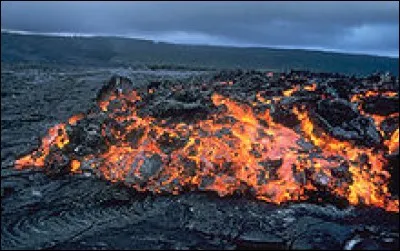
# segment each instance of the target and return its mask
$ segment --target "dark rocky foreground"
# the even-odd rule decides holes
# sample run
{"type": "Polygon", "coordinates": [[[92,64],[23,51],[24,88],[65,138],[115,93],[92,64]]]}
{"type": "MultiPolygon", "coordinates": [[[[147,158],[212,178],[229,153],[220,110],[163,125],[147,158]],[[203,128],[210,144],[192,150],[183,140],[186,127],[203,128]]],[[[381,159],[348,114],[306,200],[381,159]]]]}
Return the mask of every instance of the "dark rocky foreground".
{"type": "MultiPolygon", "coordinates": [[[[157,73],[133,72],[122,69],[49,69],[31,67],[23,69],[8,67],[2,69],[2,82],[1,86],[2,106],[1,156],[2,160],[1,185],[2,206],[1,249],[8,249],[167,249],[303,249],[307,248],[326,249],[398,249],[398,231],[399,215],[374,208],[352,208],[339,209],[334,206],[299,203],[277,206],[247,198],[232,197],[220,198],[212,193],[186,193],[176,196],[169,195],[161,196],[137,192],[124,186],[103,181],[93,177],[67,175],[51,179],[42,172],[31,170],[17,171],[13,169],[13,161],[21,155],[29,152],[38,145],[39,136],[43,136],[49,127],[67,119],[72,115],[88,109],[105,81],[114,73],[128,75],[138,86],[147,84],[149,80],[186,78],[190,73],[161,74],[157,73]]],[[[340,87],[332,90],[333,95],[341,96],[340,87]]],[[[249,93],[258,86],[249,86],[249,93]]],[[[252,84],[257,85],[257,79],[252,79],[252,84]]]]}

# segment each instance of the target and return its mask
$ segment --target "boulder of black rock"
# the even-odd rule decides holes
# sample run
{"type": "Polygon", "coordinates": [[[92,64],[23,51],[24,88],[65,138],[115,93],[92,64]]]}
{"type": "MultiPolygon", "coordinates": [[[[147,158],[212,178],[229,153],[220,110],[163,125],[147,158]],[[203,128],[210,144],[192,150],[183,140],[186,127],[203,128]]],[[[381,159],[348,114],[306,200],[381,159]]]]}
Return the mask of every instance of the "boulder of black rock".
{"type": "Polygon", "coordinates": [[[382,137],[375,126],[374,121],[370,118],[362,116],[354,106],[349,102],[342,99],[335,99],[333,100],[320,100],[317,104],[316,113],[312,114],[322,127],[331,135],[341,140],[352,141],[358,144],[370,147],[379,145],[382,141],[382,137]]]}
{"type": "Polygon", "coordinates": [[[191,103],[187,103],[171,99],[166,99],[168,100],[163,100],[155,102],[155,104],[150,108],[150,112],[153,116],[161,118],[169,117],[174,116],[179,117],[183,117],[188,114],[191,118],[195,114],[208,114],[208,107],[198,102],[191,103]]]}
{"type": "Polygon", "coordinates": [[[114,93],[115,94],[120,95],[120,94],[124,95],[128,94],[135,89],[133,84],[128,78],[116,75],[114,75],[107,84],[102,87],[98,93],[96,99],[98,101],[104,100],[112,94],[114,93]]]}
{"type": "Polygon", "coordinates": [[[363,103],[362,104],[362,109],[366,112],[372,114],[376,114],[384,116],[387,116],[394,113],[399,112],[399,98],[397,97],[391,97],[378,96],[374,97],[371,97],[365,98],[363,103]]]}
{"type": "Polygon", "coordinates": [[[351,84],[343,80],[336,80],[328,83],[329,86],[334,89],[338,97],[343,99],[348,100],[351,89],[351,84]]]}
{"type": "Polygon", "coordinates": [[[345,100],[341,99],[335,99],[331,100],[321,100],[317,103],[317,107],[316,112],[320,115],[332,126],[339,126],[346,122],[351,120],[359,116],[359,114],[355,107],[350,103],[345,100]]]}
{"type": "Polygon", "coordinates": [[[398,127],[399,125],[400,119],[399,121],[399,116],[392,116],[394,117],[389,117],[382,121],[380,125],[380,129],[384,132],[385,138],[386,139],[388,139],[394,132],[398,127]]]}
{"type": "Polygon", "coordinates": [[[299,121],[297,117],[293,112],[291,108],[291,106],[287,106],[279,104],[277,105],[272,107],[271,111],[271,115],[274,121],[290,128],[292,128],[299,124],[299,121]]]}
{"type": "Polygon", "coordinates": [[[69,172],[70,166],[70,158],[62,151],[60,149],[52,148],[48,156],[46,156],[45,160],[44,171],[50,176],[54,176],[67,174],[69,172]]]}
{"type": "Polygon", "coordinates": [[[139,165],[140,160],[135,160],[131,165],[130,169],[125,178],[124,182],[129,185],[134,185],[138,184],[141,185],[145,185],[147,181],[148,182],[151,177],[156,175],[160,172],[161,172],[163,164],[161,156],[157,154],[153,154],[152,156],[148,157],[146,157],[141,165],[139,165]],[[136,174],[136,171],[139,167],[139,175],[136,174]]]}
{"type": "Polygon", "coordinates": [[[106,144],[105,139],[102,135],[102,127],[101,122],[104,120],[88,119],[84,119],[80,121],[67,132],[69,137],[69,143],[66,148],[71,151],[80,156],[91,154],[95,154],[103,151],[107,148],[106,144]]]}
{"type": "Polygon", "coordinates": [[[150,177],[155,175],[161,171],[163,163],[162,160],[161,156],[157,154],[153,154],[150,158],[146,158],[144,162],[140,167],[139,171],[142,178],[145,180],[149,179],[150,177]]]}

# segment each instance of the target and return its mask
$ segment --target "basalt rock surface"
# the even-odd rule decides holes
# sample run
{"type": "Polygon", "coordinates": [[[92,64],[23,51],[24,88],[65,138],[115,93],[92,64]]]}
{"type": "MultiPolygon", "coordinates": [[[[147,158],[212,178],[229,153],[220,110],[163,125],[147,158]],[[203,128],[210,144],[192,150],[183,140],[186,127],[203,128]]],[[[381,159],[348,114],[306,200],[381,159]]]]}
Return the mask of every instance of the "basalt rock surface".
{"type": "MultiPolygon", "coordinates": [[[[92,101],[104,100],[111,92],[127,92],[134,89],[141,93],[142,100],[138,101],[138,114],[151,115],[161,121],[187,121],[194,117],[201,120],[208,114],[215,114],[224,108],[213,106],[211,93],[218,91],[232,99],[250,105],[257,100],[257,91],[264,91],[260,97],[281,95],[296,84],[307,85],[314,79],[321,83],[314,91],[302,90],[295,95],[266,103],[255,103],[255,109],[271,109],[271,115],[279,124],[298,129],[300,122],[291,109],[300,103],[315,113],[315,122],[334,138],[354,141],[357,145],[380,149],[385,147],[385,142],[398,127],[398,116],[387,118],[378,127],[368,114],[384,115],[380,108],[386,103],[368,103],[365,107],[366,114],[362,114],[350,102],[352,90],[377,86],[380,78],[357,79],[357,84],[350,86],[342,83],[351,80],[339,75],[292,72],[277,79],[271,79],[261,72],[237,70],[204,75],[178,72],[165,76],[153,72],[139,73],[123,69],[43,69],[38,66],[24,69],[2,68],[1,195],[1,249],[260,249],[302,249],[395,250],[399,248],[399,213],[368,206],[339,206],[336,201],[321,201],[316,198],[307,202],[289,202],[278,205],[255,200],[252,196],[240,194],[221,198],[212,192],[192,191],[177,195],[140,192],[119,183],[111,183],[101,179],[91,166],[97,159],[81,163],[81,170],[87,170],[80,175],[69,175],[70,156],[97,155],[106,151],[104,141],[116,142],[114,130],[124,130],[125,126],[107,118],[92,101]],[[63,151],[54,149],[46,160],[46,170],[27,169],[15,170],[13,161],[37,148],[48,128],[76,114],[88,114],[88,110],[95,114],[82,119],[75,125],[66,127],[70,142],[63,151]],[[122,72],[129,78],[114,77],[104,85],[100,84],[111,75],[122,72]],[[214,85],[203,85],[211,80],[214,85]],[[322,93],[326,94],[325,99],[319,98],[322,93]],[[231,81],[235,84],[222,83],[231,81]]],[[[162,172],[163,167],[160,155],[152,154],[140,167],[141,177],[132,173],[125,182],[145,185],[146,180],[162,172]]],[[[173,138],[166,134],[158,139],[163,153],[168,154],[188,143],[187,137],[173,138]]],[[[398,150],[389,155],[388,169],[392,175],[390,190],[398,194],[398,150]]],[[[309,173],[298,173],[296,177],[299,181],[311,178],[316,186],[324,188],[329,178],[323,174],[308,177],[309,173]]],[[[332,170],[332,176],[349,181],[348,166],[344,165],[332,170]]],[[[135,147],[140,140],[144,129],[138,128],[129,134],[129,142],[135,147]]],[[[273,170],[282,165],[281,160],[270,160],[262,163],[273,177],[273,170]]],[[[195,163],[185,160],[187,176],[196,169],[195,163]]],[[[393,79],[393,83],[387,83],[388,90],[398,92],[398,80],[393,79]]],[[[233,134],[230,128],[218,130],[218,137],[233,134]]],[[[116,101],[108,105],[108,110],[119,109],[120,104],[116,101]]],[[[298,142],[305,150],[313,148],[308,141],[298,142]]],[[[213,180],[203,179],[204,187],[213,180]]],[[[389,105],[394,112],[398,112],[390,102],[389,105]]]]}

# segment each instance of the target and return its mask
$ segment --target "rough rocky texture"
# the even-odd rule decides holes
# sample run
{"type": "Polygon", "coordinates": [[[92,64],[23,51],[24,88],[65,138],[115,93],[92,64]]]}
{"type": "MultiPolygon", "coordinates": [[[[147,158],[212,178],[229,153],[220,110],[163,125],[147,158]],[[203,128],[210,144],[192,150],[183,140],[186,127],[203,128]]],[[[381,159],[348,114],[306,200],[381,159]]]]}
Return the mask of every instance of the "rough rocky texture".
{"type": "MultiPolygon", "coordinates": [[[[198,249],[390,249],[394,250],[399,248],[399,215],[374,208],[356,208],[350,207],[341,209],[329,204],[290,203],[278,206],[242,197],[221,198],[212,193],[187,193],[177,196],[170,195],[156,196],[146,193],[139,193],[126,187],[100,180],[89,174],[81,175],[65,175],[54,177],[46,176],[42,171],[28,170],[18,171],[13,168],[14,159],[38,146],[38,136],[43,136],[47,128],[79,112],[84,112],[92,106],[92,101],[102,87],[102,82],[114,73],[123,73],[131,78],[137,87],[147,91],[149,84],[163,93],[164,78],[177,79],[188,76],[187,73],[166,74],[132,72],[122,69],[43,69],[38,66],[24,69],[2,68],[1,158],[2,162],[1,177],[1,221],[1,249],[198,249]],[[161,84],[154,84],[158,80],[161,84]]],[[[97,128],[91,128],[88,123],[83,122],[78,134],[71,140],[80,151],[91,151],[101,145],[96,136],[97,128]]],[[[145,175],[155,174],[161,168],[157,156],[151,156],[142,168],[145,175]]],[[[47,160],[62,169],[68,161],[61,153],[47,160]]],[[[132,145],[140,136],[140,130],[132,136],[132,145]]],[[[325,177],[316,177],[316,181],[323,185],[325,177]]],[[[267,167],[273,168],[275,163],[266,163],[267,167]]],[[[246,87],[242,85],[251,93],[254,86],[246,87]]],[[[242,98],[239,94],[231,98],[242,98]]],[[[219,133],[229,133],[228,129],[219,133]]],[[[312,100],[309,105],[316,105],[312,100]]],[[[172,150],[165,146],[165,151],[172,150]]],[[[261,85],[256,81],[257,88],[261,85]]],[[[193,101],[189,94],[188,100],[193,101]]],[[[270,83],[276,86],[280,83],[270,83]]]]}
{"type": "Polygon", "coordinates": [[[374,114],[377,114],[385,116],[389,115],[397,111],[398,111],[399,99],[398,97],[372,97],[365,99],[365,103],[363,104],[363,108],[366,112],[374,114]]]}
{"type": "Polygon", "coordinates": [[[355,140],[358,144],[362,144],[368,146],[377,146],[382,140],[380,135],[374,124],[373,120],[361,115],[353,104],[341,99],[325,100],[327,99],[318,101],[316,113],[321,116],[317,116],[327,130],[336,138],[344,140],[355,140]]]}

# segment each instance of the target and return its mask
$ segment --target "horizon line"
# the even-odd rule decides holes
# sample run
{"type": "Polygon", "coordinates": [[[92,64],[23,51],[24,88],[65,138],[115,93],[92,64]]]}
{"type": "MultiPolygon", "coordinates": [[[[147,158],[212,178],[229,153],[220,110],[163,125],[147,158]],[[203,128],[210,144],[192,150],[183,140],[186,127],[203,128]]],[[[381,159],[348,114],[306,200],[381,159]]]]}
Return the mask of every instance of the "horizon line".
{"type": "Polygon", "coordinates": [[[332,53],[353,55],[366,56],[385,57],[393,59],[399,59],[399,55],[375,54],[370,53],[366,52],[353,52],[337,49],[331,49],[316,47],[307,47],[285,46],[277,46],[255,45],[254,46],[244,45],[210,44],[196,44],[169,41],[164,39],[157,40],[155,39],[146,38],[142,36],[122,35],[114,34],[92,33],[70,32],[37,32],[33,31],[17,30],[1,28],[1,33],[6,33],[22,35],[36,35],[43,36],[64,37],[68,37],[72,38],[77,37],[90,38],[101,37],[133,39],[140,40],[151,41],[157,43],[165,43],[178,45],[201,46],[221,47],[236,48],[265,48],[270,49],[293,50],[299,50],[319,52],[327,52],[332,53]]]}

